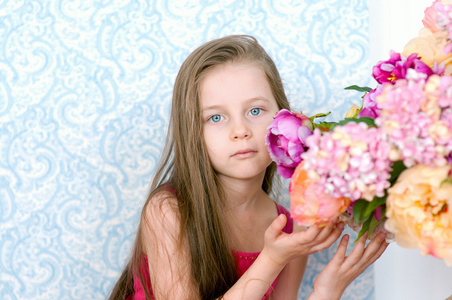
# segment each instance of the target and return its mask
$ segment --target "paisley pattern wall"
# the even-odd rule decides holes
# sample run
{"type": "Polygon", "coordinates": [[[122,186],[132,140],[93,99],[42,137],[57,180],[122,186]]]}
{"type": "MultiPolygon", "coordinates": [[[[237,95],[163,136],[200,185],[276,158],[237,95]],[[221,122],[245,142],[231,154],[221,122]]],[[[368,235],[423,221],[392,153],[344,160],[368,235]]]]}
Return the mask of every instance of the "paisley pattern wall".
{"type": "MultiPolygon", "coordinates": [[[[164,141],[173,82],[179,67],[190,51],[208,40],[230,34],[244,33],[254,35],[273,57],[280,71],[292,105],[307,114],[332,111],[331,120],[336,120],[344,115],[352,103],[359,104],[359,95],[342,89],[351,84],[366,85],[370,77],[368,23],[368,9],[366,1],[356,0],[245,0],[198,1],[90,0],[0,0],[0,299],[103,299],[114,283],[129,253],[143,201],[164,141]]],[[[334,247],[313,256],[309,262],[299,299],[305,299],[311,290],[316,276],[335,251],[334,247]]],[[[373,299],[373,271],[369,269],[351,285],[343,299],[373,299]]]]}

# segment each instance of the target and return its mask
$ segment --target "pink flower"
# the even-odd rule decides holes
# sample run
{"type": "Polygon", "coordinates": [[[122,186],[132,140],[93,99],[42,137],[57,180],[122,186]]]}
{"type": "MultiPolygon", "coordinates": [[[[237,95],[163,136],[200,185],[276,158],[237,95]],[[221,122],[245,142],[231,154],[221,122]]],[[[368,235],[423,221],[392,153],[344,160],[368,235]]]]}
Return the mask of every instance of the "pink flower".
{"type": "Polygon", "coordinates": [[[390,153],[390,145],[386,141],[382,131],[378,128],[370,128],[364,123],[350,122],[342,126],[336,126],[333,131],[322,134],[316,129],[313,135],[307,139],[308,151],[303,154],[304,166],[310,178],[314,179],[322,185],[325,193],[333,197],[345,197],[353,201],[360,199],[371,201],[375,196],[382,197],[386,188],[390,185],[389,181],[391,168],[390,153]]]}
{"type": "Polygon", "coordinates": [[[272,160],[276,162],[278,169],[278,173],[285,178],[290,178],[298,164],[302,161],[301,154],[307,150],[306,142],[306,138],[312,134],[314,126],[310,119],[300,113],[294,113],[282,108],[277,114],[268,128],[268,132],[266,136],[266,143],[272,160]]]}
{"type": "Polygon", "coordinates": [[[419,164],[402,172],[399,176],[396,182],[388,191],[386,217],[388,218],[385,224],[386,229],[395,234],[395,240],[401,247],[412,248],[418,247],[423,255],[429,254],[444,259],[447,265],[452,266],[452,184],[444,181],[445,179],[450,178],[451,165],[433,168],[425,165],[419,164]]]}
{"type": "Polygon", "coordinates": [[[435,7],[436,3],[440,3],[440,1],[436,0],[431,6],[425,9],[424,14],[424,18],[422,21],[425,27],[434,33],[439,31],[441,29],[437,27],[437,23],[436,19],[437,15],[437,12],[435,7]]]}
{"type": "Polygon", "coordinates": [[[363,108],[358,115],[358,118],[365,117],[369,117],[373,119],[375,119],[380,115],[380,111],[381,111],[378,107],[376,100],[376,97],[381,93],[383,86],[382,84],[379,84],[376,89],[373,90],[367,93],[366,94],[363,99],[363,108]]]}
{"type": "Polygon", "coordinates": [[[382,93],[377,99],[378,105],[381,109],[381,115],[374,121],[384,131],[388,141],[397,152],[396,159],[402,159],[405,166],[410,167],[416,164],[425,164],[431,166],[442,166],[447,163],[447,158],[452,150],[452,77],[433,75],[426,80],[419,79],[398,80],[395,85],[385,85],[382,93]]]}
{"type": "Polygon", "coordinates": [[[410,69],[414,69],[416,72],[424,74],[428,77],[435,73],[430,67],[421,61],[417,53],[413,53],[406,57],[392,50],[390,52],[390,59],[386,61],[380,61],[377,65],[373,67],[373,76],[377,82],[381,84],[388,83],[393,83],[397,80],[406,78],[407,70],[410,69]]]}
{"type": "Polygon", "coordinates": [[[436,23],[435,26],[440,29],[438,30],[445,34],[447,44],[444,46],[443,51],[444,54],[450,54],[452,51],[452,6],[450,1],[443,0],[441,1],[437,1],[433,4],[433,8],[436,12],[435,19],[436,23]]]}
{"type": "Polygon", "coordinates": [[[334,198],[323,192],[323,187],[308,177],[305,170],[303,168],[303,161],[296,169],[290,182],[289,191],[291,202],[291,214],[293,218],[299,225],[306,226],[310,226],[315,224],[320,225],[330,222],[339,217],[347,208],[350,203],[350,200],[346,198],[334,198]]]}

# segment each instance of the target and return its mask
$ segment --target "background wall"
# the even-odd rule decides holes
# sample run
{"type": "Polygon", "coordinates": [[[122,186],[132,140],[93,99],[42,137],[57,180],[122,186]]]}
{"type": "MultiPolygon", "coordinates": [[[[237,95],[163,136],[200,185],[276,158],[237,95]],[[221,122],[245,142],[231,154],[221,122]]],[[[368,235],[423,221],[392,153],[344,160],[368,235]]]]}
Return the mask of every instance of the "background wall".
{"type": "MultiPolygon", "coordinates": [[[[0,299],[103,299],[118,276],[129,251],[136,228],[138,216],[164,139],[173,82],[179,67],[190,51],[206,41],[229,34],[244,33],[256,36],[274,59],[280,70],[293,107],[309,114],[332,111],[331,120],[341,119],[352,103],[359,104],[359,95],[342,89],[351,84],[365,85],[370,82],[369,45],[369,11],[366,0],[303,0],[283,1],[271,0],[173,1],[115,0],[0,0],[0,299]]],[[[303,299],[310,293],[315,277],[334,252],[333,248],[312,256],[299,297],[303,299]]],[[[347,291],[343,299],[374,299],[373,272],[369,268],[347,291]]]]}

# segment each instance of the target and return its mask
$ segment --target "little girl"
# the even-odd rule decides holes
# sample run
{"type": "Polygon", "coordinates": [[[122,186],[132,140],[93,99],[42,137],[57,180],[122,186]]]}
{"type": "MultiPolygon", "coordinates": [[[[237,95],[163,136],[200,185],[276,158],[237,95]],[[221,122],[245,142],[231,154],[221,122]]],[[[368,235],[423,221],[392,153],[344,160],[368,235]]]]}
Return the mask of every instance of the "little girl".
{"type": "MultiPolygon", "coordinates": [[[[295,299],[305,270],[308,255],[331,246],[339,237],[344,227],[342,223],[321,227],[313,226],[306,230],[294,224],[289,212],[270,198],[276,167],[269,157],[264,138],[274,115],[282,108],[290,109],[279,73],[270,57],[252,36],[228,36],[207,43],[191,53],[182,66],[175,81],[169,130],[165,151],[153,181],[150,194],[144,206],[131,259],[113,290],[110,299],[295,299]]],[[[347,286],[382,254],[387,245],[384,234],[379,234],[365,247],[366,236],[360,239],[349,256],[345,256],[348,236],[344,235],[332,260],[319,275],[314,284],[314,289],[309,299],[339,299],[347,286]]]]}

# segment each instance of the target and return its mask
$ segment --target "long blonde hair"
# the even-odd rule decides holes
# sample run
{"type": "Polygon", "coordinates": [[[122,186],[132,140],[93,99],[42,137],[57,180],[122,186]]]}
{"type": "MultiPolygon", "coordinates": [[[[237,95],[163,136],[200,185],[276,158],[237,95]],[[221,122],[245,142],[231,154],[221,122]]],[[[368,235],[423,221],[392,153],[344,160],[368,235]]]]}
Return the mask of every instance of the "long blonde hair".
{"type": "MultiPolygon", "coordinates": [[[[138,274],[149,300],[150,294],[139,267],[143,262],[143,253],[142,228],[146,219],[144,213],[148,204],[156,194],[170,185],[177,199],[181,223],[180,232],[188,241],[191,258],[191,272],[196,284],[201,299],[214,299],[223,295],[237,280],[236,268],[225,233],[225,222],[223,213],[224,203],[223,193],[217,176],[210,162],[204,142],[202,127],[199,96],[199,86],[202,79],[212,68],[226,63],[245,62],[257,64],[265,73],[279,108],[290,109],[279,73],[273,61],[254,37],[243,35],[231,35],[211,41],[201,46],[191,53],[182,65],[176,79],[173,92],[170,122],[166,144],[152,183],[150,193],[144,207],[131,259],[113,290],[110,299],[123,299],[133,291],[133,273],[138,274]]],[[[261,188],[268,194],[272,191],[272,184],[276,167],[273,162],[267,169],[261,188]]]]}

